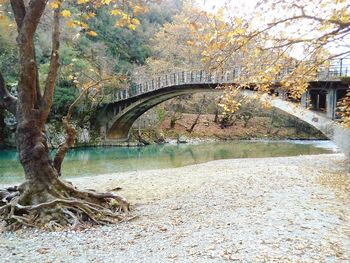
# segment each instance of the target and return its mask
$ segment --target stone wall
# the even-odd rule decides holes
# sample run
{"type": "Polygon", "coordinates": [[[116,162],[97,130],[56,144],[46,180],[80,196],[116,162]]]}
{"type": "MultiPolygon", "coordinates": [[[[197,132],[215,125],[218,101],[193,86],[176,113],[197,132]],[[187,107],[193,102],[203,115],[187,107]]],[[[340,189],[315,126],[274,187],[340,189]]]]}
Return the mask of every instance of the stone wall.
{"type": "MultiPolygon", "coordinates": [[[[83,127],[81,127],[75,124],[75,125],[77,132],[77,138],[75,146],[77,147],[84,146],[90,146],[99,145],[100,143],[100,138],[98,133],[87,126],[83,127]]],[[[65,137],[65,133],[64,128],[61,122],[56,122],[52,123],[46,124],[46,132],[49,139],[49,143],[51,147],[56,148],[63,142],[64,142],[65,137]]]]}

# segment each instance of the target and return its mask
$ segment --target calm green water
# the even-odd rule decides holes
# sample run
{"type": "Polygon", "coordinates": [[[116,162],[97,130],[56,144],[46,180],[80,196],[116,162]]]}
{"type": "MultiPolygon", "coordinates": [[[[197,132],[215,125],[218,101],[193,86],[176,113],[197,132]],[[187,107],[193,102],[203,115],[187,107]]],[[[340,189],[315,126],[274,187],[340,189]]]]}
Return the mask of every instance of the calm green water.
{"type": "MultiPolygon", "coordinates": [[[[62,172],[64,176],[93,176],[99,174],[138,170],[143,170],[163,168],[178,167],[193,164],[201,163],[213,160],[239,158],[273,157],[331,153],[332,143],[325,141],[302,142],[298,141],[280,142],[229,141],[225,142],[221,142],[194,144],[169,145],[154,145],[143,147],[124,148],[120,147],[102,148],[94,148],[74,149],[69,152],[64,162],[62,172]]],[[[18,160],[18,154],[13,150],[4,150],[0,152],[0,183],[11,183],[19,181],[23,178],[23,171],[18,160]]]]}

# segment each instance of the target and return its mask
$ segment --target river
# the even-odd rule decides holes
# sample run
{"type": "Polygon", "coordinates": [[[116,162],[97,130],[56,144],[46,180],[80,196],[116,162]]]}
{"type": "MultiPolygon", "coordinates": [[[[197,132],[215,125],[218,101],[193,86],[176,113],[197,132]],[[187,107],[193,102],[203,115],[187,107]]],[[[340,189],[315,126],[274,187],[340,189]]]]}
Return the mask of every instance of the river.
{"type": "MultiPolygon", "coordinates": [[[[92,176],[100,174],[139,170],[146,170],[164,168],[180,167],[188,165],[202,163],[213,160],[224,159],[247,158],[276,157],[304,155],[330,153],[334,151],[334,145],[328,141],[227,141],[223,142],[219,142],[188,144],[176,144],[154,145],[142,147],[99,147],[72,149],[69,152],[64,162],[62,171],[63,175],[68,177],[85,176],[92,176]]],[[[5,184],[18,182],[23,180],[23,171],[18,159],[18,153],[14,150],[2,150],[0,153],[0,183],[5,184]]]]}

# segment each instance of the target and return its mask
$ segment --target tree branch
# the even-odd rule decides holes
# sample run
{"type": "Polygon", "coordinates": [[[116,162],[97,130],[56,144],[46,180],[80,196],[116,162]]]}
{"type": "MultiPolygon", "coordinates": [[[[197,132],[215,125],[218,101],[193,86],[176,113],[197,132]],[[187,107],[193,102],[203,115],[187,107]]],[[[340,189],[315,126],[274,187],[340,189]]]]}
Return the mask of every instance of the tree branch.
{"type": "MultiPolygon", "coordinates": [[[[25,6],[23,0],[11,0],[11,6],[14,13],[15,18],[17,26],[17,30],[19,34],[20,32],[26,12],[25,6]]],[[[36,108],[40,104],[42,97],[40,89],[39,76],[38,69],[36,69],[36,108]]],[[[34,52],[34,58],[36,62],[35,48],[34,46],[33,54],[34,52]]]]}
{"type": "Polygon", "coordinates": [[[54,10],[53,30],[52,33],[52,48],[50,64],[49,71],[46,81],[45,89],[43,97],[42,104],[40,108],[43,119],[46,119],[52,105],[55,83],[57,76],[60,64],[59,63],[59,58],[60,36],[59,22],[60,18],[60,7],[54,10]]]}
{"type": "Polygon", "coordinates": [[[16,105],[17,99],[10,94],[6,88],[5,83],[5,82],[1,73],[0,74],[0,106],[3,107],[16,116],[16,105]]]}
{"type": "Polygon", "coordinates": [[[19,69],[18,94],[18,99],[20,102],[17,106],[17,118],[21,119],[26,117],[30,117],[35,112],[38,105],[38,87],[37,64],[35,58],[34,36],[38,25],[47,4],[47,0],[30,0],[29,4],[26,6],[24,18],[23,17],[23,6],[20,2],[15,4],[16,0],[11,0],[11,2],[17,9],[17,21],[20,26],[17,39],[19,54],[19,63],[21,66],[19,69]]]}
{"type": "Polygon", "coordinates": [[[24,17],[25,17],[26,13],[25,6],[23,0],[11,0],[11,6],[14,13],[15,18],[17,26],[18,33],[20,30],[22,26],[24,17]]]}
{"type": "MultiPolygon", "coordinates": [[[[27,42],[31,42],[40,20],[47,4],[48,0],[31,0],[26,10],[25,16],[24,17],[21,21],[19,31],[19,39],[18,37],[19,44],[26,44],[27,42]]],[[[11,0],[11,2],[15,2],[18,0],[11,0]]]]}
{"type": "Polygon", "coordinates": [[[54,166],[57,171],[60,176],[61,174],[61,166],[66,154],[69,149],[70,148],[74,145],[76,137],[76,133],[77,133],[75,128],[72,124],[71,121],[74,111],[76,107],[80,102],[85,94],[93,87],[97,86],[104,80],[101,80],[95,83],[94,83],[88,87],[85,88],[79,95],[76,99],[70,106],[68,110],[67,115],[63,118],[63,122],[66,132],[67,135],[64,142],[60,145],[55,156],[54,161],[54,166]]]}

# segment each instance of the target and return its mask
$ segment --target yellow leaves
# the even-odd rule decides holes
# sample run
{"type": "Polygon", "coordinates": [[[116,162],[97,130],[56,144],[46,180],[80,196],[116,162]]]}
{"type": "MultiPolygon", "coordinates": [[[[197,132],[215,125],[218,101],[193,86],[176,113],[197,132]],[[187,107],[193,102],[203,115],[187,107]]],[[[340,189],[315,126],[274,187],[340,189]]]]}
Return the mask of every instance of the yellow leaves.
{"type": "Polygon", "coordinates": [[[128,26],[129,29],[134,31],[135,29],[136,31],[136,25],[130,24],[128,26]]]}
{"type": "Polygon", "coordinates": [[[127,21],[122,19],[118,20],[115,24],[116,27],[124,27],[127,23],[127,21]]]}
{"type": "Polygon", "coordinates": [[[77,0],[77,4],[79,5],[88,3],[90,1],[88,0],[77,0]]]}
{"type": "Polygon", "coordinates": [[[52,1],[54,2],[50,3],[50,8],[52,9],[56,9],[60,7],[60,1],[52,1]]]}
{"type": "Polygon", "coordinates": [[[75,21],[76,25],[77,25],[86,30],[87,29],[89,28],[88,24],[85,23],[81,21],[75,21]]]}
{"type": "Polygon", "coordinates": [[[344,98],[341,99],[337,106],[338,106],[339,113],[341,117],[341,123],[344,127],[349,128],[350,128],[350,92],[348,91],[344,97],[344,98]]]}
{"type": "Polygon", "coordinates": [[[126,13],[122,13],[121,17],[122,15],[122,19],[126,20],[127,21],[131,20],[130,19],[130,15],[126,13]]]}
{"type": "Polygon", "coordinates": [[[91,30],[87,32],[88,35],[93,37],[97,36],[97,33],[94,31],[91,30]]]}
{"type": "Polygon", "coordinates": [[[122,13],[122,11],[118,9],[114,9],[112,10],[111,11],[111,15],[118,16],[116,15],[121,15],[122,13]]]}
{"type": "MultiPolygon", "coordinates": [[[[131,14],[136,15],[147,12],[148,8],[146,4],[142,4],[141,5],[142,1],[126,1],[122,3],[118,1],[112,0],[100,0],[96,1],[88,0],[77,0],[73,1],[78,5],[82,5],[89,4],[88,8],[80,13],[71,13],[71,10],[65,9],[59,14],[63,17],[68,18],[73,16],[77,20],[67,21],[67,26],[72,28],[80,26],[84,29],[88,29],[90,27],[85,22],[91,18],[95,17],[96,13],[91,11],[90,5],[91,3],[91,7],[97,9],[102,7],[102,5],[114,5],[110,13],[113,16],[118,16],[121,18],[115,22],[115,27],[126,27],[131,30],[135,30],[140,25],[140,21],[136,17],[132,17],[131,14]]],[[[50,3],[50,7],[53,9],[59,8],[61,4],[61,0],[54,0],[50,3]]],[[[95,32],[93,31],[91,32],[87,32],[88,35],[93,36],[95,32]]]]}
{"type": "Polygon", "coordinates": [[[76,26],[75,22],[73,21],[67,21],[66,24],[68,27],[73,28],[76,26]]]}
{"type": "Polygon", "coordinates": [[[350,10],[349,12],[348,7],[344,7],[340,10],[341,11],[337,13],[338,17],[338,18],[342,23],[346,23],[350,22],[350,10]]]}
{"type": "Polygon", "coordinates": [[[136,18],[132,18],[134,19],[131,19],[130,24],[128,26],[129,29],[132,30],[136,30],[137,26],[140,25],[140,21],[136,18]]]}
{"type": "Polygon", "coordinates": [[[245,33],[245,30],[241,27],[237,27],[226,35],[228,36],[226,37],[230,38],[236,35],[241,35],[245,33]]]}
{"type": "Polygon", "coordinates": [[[230,115],[234,113],[240,109],[241,105],[241,101],[238,100],[238,96],[240,91],[239,87],[233,86],[228,86],[230,87],[226,87],[224,94],[221,99],[221,104],[218,105],[223,108],[224,114],[225,115],[230,115]]]}
{"type": "MultiPolygon", "coordinates": [[[[121,17],[115,24],[116,27],[122,27],[126,26],[131,30],[136,30],[137,26],[140,25],[140,21],[135,17],[132,18],[131,15],[122,11],[119,9],[113,9],[111,12],[112,15],[119,16],[121,17]]],[[[141,1],[129,1],[128,6],[131,10],[130,14],[131,13],[135,16],[144,13],[148,11],[148,9],[147,5],[140,5],[141,1]]]]}
{"type": "Polygon", "coordinates": [[[131,19],[131,24],[135,25],[136,26],[140,25],[140,21],[136,18],[132,18],[134,19],[131,19]]]}
{"type": "Polygon", "coordinates": [[[146,13],[148,10],[147,6],[136,5],[132,3],[130,4],[133,14],[136,16],[140,14],[146,13]]]}
{"type": "Polygon", "coordinates": [[[117,9],[115,9],[111,11],[112,16],[113,15],[118,15],[122,17],[115,23],[116,28],[117,27],[123,27],[127,26],[129,30],[136,30],[137,26],[140,25],[140,21],[136,18],[131,18],[129,14],[123,12],[117,9]]]}
{"type": "Polygon", "coordinates": [[[70,11],[65,9],[65,11],[64,9],[61,13],[61,16],[66,18],[71,16],[71,12],[70,11]]]}
{"type": "Polygon", "coordinates": [[[71,21],[67,21],[66,25],[71,28],[77,27],[81,27],[82,29],[87,30],[89,28],[88,24],[81,21],[75,20],[69,20],[71,21]]]}

